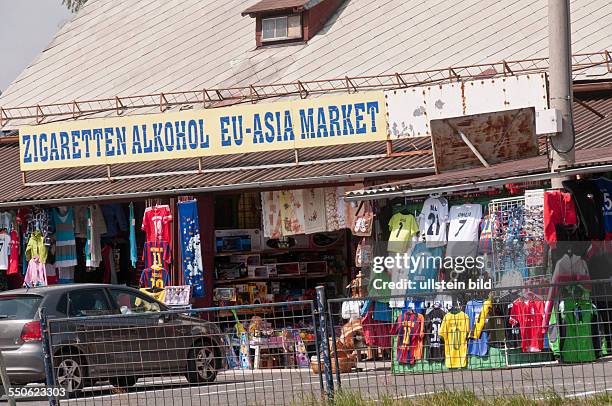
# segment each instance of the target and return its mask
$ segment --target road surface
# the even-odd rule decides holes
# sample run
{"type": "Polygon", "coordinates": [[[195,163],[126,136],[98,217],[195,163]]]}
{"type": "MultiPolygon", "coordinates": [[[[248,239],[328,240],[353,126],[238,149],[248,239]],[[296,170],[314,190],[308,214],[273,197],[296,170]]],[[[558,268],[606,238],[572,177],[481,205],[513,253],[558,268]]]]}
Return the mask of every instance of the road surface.
{"type": "MultiPolygon", "coordinates": [[[[377,399],[387,396],[396,398],[415,397],[442,391],[472,391],[480,396],[523,395],[540,400],[553,393],[566,397],[588,396],[612,390],[612,357],[593,363],[574,365],[549,364],[500,370],[467,370],[422,374],[392,375],[388,363],[377,362],[376,367],[363,365],[360,371],[341,375],[341,389],[361,392],[364,396],[377,399]]],[[[128,390],[119,391],[109,386],[88,388],[80,398],[60,401],[61,405],[169,405],[215,405],[224,406],[247,405],[285,405],[301,399],[321,396],[321,383],[318,375],[314,375],[308,370],[278,370],[227,371],[219,375],[218,380],[212,384],[196,386],[190,385],[183,378],[169,377],[141,379],[135,387],[128,390]]],[[[46,401],[20,400],[18,406],[47,405],[46,401]]]]}

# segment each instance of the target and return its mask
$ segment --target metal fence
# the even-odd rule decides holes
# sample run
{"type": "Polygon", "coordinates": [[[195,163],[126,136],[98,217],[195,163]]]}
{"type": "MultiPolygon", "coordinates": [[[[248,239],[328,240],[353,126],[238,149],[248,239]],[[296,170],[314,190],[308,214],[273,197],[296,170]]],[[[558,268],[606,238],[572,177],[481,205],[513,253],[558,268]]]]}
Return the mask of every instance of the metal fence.
{"type": "Polygon", "coordinates": [[[612,280],[537,285],[528,287],[506,287],[483,291],[451,291],[416,294],[412,297],[391,297],[390,301],[396,308],[392,310],[371,298],[360,299],[336,299],[328,301],[328,314],[333,326],[335,377],[337,389],[359,392],[375,399],[386,397],[409,398],[444,391],[468,391],[485,398],[513,395],[542,399],[552,395],[566,397],[585,396],[612,390],[612,341],[612,280]]]}
{"type": "Polygon", "coordinates": [[[335,299],[325,300],[324,288],[318,288],[318,301],[310,301],[160,312],[153,308],[141,308],[135,303],[118,315],[76,317],[42,320],[50,361],[49,385],[77,390],[76,396],[51,399],[62,404],[156,405],[215,404],[283,405],[331,397],[339,391],[355,391],[368,398],[409,398],[445,391],[470,391],[481,397],[521,395],[540,400],[552,394],[568,397],[586,396],[612,390],[612,279],[504,288],[419,293],[411,297],[335,299]],[[379,303],[390,300],[394,308],[379,303]]]}
{"type": "Polygon", "coordinates": [[[317,373],[311,371],[311,357],[318,364],[319,342],[316,333],[315,305],[313,301],[187,310],[155,311],[160,309],[146,309],[135,303],[121,315],[80,317],[48,320],[48,336],[55,386],[64,388],[73,393],[72,399],[58,398],[54,401],[83,404],[180,405],[288,404],[313,395],[322,396],[322,367],[316,367],[317,373]]]}

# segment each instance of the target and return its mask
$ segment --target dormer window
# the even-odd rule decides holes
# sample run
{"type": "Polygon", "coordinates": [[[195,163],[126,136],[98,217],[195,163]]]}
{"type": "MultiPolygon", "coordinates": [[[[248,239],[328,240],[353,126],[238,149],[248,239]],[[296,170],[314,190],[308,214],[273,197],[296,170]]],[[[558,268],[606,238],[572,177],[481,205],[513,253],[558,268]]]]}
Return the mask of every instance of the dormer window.
{"type": "Polygon", "coordinates": [[[279,41],[302,39],[302,30],[301,15],[284,15],[286,16],[266,17],[262,17],[261,22],[262,27],[261,32],[261,42],[279,41]]]}
{"type": "Polygon", "coordinates": [[[307,42],[316,35],[343,3],[344,0],[262,0],[241,13],[256,19],[256,43],[258,47],[270,45],[297,42],[307,42]]]}

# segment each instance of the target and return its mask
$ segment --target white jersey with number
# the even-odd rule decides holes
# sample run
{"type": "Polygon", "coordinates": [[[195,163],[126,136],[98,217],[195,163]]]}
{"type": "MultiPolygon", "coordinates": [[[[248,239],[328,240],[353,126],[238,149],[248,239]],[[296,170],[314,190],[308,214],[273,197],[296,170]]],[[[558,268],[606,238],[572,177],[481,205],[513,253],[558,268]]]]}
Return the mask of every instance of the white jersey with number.
{"type": "Polygon", "coordinates": [[[9,265],[9,254],[10,244],[11,240],[9,234],[3,231],[0,235],[0,270],[7,270],[9,265]]]}
{"type": "Polygon", "coordinates": [[[480,204],[462,204],[464,205],[450,207],[450,213],[448,237],[448,241],[478,242],[479,228],[482,216],[482,208],[480,204]]]}
{"type": "Polygon", "coordinates": [[[437,247],[445,245],[447,240],[447,225],[449,213],[448,201],[444,198],[434,198],[430,197],[424,201],[422,210],[419,216],[419,227],[421,236],[421,240],[427,241],[427,247],[437,247]]]}

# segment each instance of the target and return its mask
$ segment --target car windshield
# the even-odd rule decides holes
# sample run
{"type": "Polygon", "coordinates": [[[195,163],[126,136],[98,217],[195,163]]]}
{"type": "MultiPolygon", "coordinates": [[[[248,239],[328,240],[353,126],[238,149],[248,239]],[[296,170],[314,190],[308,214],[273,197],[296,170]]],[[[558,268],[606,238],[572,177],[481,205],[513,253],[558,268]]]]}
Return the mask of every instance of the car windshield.
{"type": "Polygon", "coordinates": [[[6,296],[0,297],[0,320],[5,319],[33,319],[39,306],[40,302],[43,299],[39,296],[30,295],[28,296],[6,296]]]}

